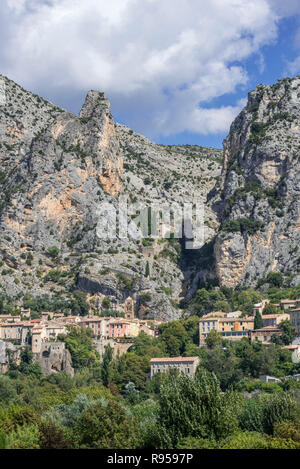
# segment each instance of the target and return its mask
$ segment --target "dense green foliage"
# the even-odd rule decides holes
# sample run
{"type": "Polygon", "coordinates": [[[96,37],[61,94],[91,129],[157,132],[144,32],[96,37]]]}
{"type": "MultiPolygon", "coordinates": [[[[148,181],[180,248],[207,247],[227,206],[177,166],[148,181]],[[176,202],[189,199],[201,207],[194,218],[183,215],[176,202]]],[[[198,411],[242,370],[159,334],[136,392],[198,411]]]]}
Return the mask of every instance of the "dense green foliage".
{"type": "MultiPolygon", "coordinates": [[[[144,342],[148,354],[155,344],[143,336],[137,339],[134,350],[120,358],[113,359],[109,351],[98,372],[106,379],[107,387],[99,381],[97,370],[82,369],[72,378],[63,372],[48,376],[23,373],[16,369],[0,376],[0,448],[48,449],[89,448],[117,449],[126,448],[255,448],[300,448],[299,397],[296,384],[285,390],[281,387],[261,389],[260,394],[246,400],[240,389],[232,390],[230,385],[223,390],[215,373],[208,371],[204,360],[193,378],[173,372],[156,375],[151,382],[145,380],[142,368],[147,359],[140,353],[144,342]],[[102,372],[109,364],[110,372],[102,372]]],[[[215,352],[220,349],[216,346],[215,352]]]]}
{"type": "MultiPolygon", "coordinates": [[[[0,448],[40,448],[44,449],[89,448],[176,448],[239,449],[246,448],[269,449],[277,448],[290,449],[300,448],[300,383],[283,377],[300,373],[300,365],[292,363],[290,351],[282,348],[283,344],[290,343],[293,332],[289,321],[284,321],[280,326],[285,333],[268,346],[259,343],[251,343],[245,338],[238,342],[230,342],[214,331],[209,334],[206,348],[199,348],[199,316],[214,310],[241,310],[245,315],[252,313],[253,305],[267,295],[252,289],[238,290],[218,287],[211,281],[199,287],[196,296],[189,306],[191,316],[159,325],[159,337],[154,338],[142,333],[135,339],[126,354],[114,356],[111,348],[107,347],[101,360],[93,347],[91,330],[70,327],[68,335],[60,337],[71,354],[75,374],[73,378],[63,372],[44,376],[38,363],[34,363],[30,347],[23,350],[19,367],[11,361],[9,372],[0,376],[0,448]],[[200,365],[193,379],[174,371],[158,374],[149,380],[151,357],[180,356],[199,356],[200,365]],[[276,383],[266,383],[258,379],[262,375],[270,375],[282,379],[276,383]]],[[[274,313],[274,304],[281,296],[291,298],[299,297],[299,287],[288,287],[279,276],[271,275],[268,280],[269,286],[267,293],[271,301],[264,313],[274,313]]],[[[73,300],[83,315],[86,310],[86,297],[78,292],[68,300],[68,307],[73,300]]],[[[28,303],[39,310],[46,300],[34,300],[28,297],[28,303]]],[[[1,298],[0,305],[3,311],[10,305],[9,299],[1,298]]],[[[146,295],[143,302],[152,301],[146,295]]]]}
{"type": "Polygon", "coordinates": [[[292,287],[290,285],[292,278],[291,276],[283,277],[282,273],[270,272],[267,277],[258,281],[258,287],[264,287],[263,293],[259,289],[245,288],[238,288],[234,289],[226,287],[219,287],[217,281],[213,279],[208,282],[201,284],[194,297],[187,306],[187,314],[195,314],[202,316],[213,311],[221,311],[225,312],[238,310],[245,314],[252,314],[254,304],[259,302],[265,298],[270,300],[270,304],[266,306],[263,314],[274,314],[280,312],[274,305],[279,303],[281,299],[295,299],[300,297],[300,284],[292,287]]]}

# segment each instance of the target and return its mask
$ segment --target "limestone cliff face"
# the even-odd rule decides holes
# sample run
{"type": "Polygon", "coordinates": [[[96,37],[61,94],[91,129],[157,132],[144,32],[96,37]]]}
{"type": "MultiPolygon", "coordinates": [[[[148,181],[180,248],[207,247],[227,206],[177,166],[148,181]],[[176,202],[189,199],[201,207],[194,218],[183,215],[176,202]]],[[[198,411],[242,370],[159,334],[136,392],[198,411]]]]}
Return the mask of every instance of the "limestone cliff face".
{"type": "Polygon", "coordinates": [[[294,282],[300,281],[300,270],[298,246],[300,241],[300,77],[293,79],[285,79],[272,86],[259,86],[249,94],[248,103],[232,124],[229,135],[224,142],[224,156],[221,180],[222,206],[222,223],[214,245],[216,275],[222,285],[233,287],[239,284],[256,285],[258,279],[267,276],[270,271],[279,271],[294,276],[294,282]]]}
{"type": "MultiPolygon", "coordinates": [[[[45,255],[50,247],[56,246],[60,254],[65,256],[73,251],[75,244],[78,251],[84,250],[90,252],[94,250],[97,240],[95,234],[99,202],[111,200],[123,190],[123,158],[110,109],[110,105],[103,93],[89,91],[79,116],[63,110],[23,89],[8,79],[1,76],[1,80],[4,84],[5,99],[0,108],[0,243],[4,273],[1,283],[7,293],[12,296],[20,290],[37,288],[35,268],[44,264],[49,268],[56,266],[51,264],[51,259],[45,255]]],[[[47,274],[47,267],[40,267],[40,278],[47,274]]],[[[48,288],[40,285],[40,294],[47,292],[48,288]]],[[[67,268],[62,257],[59,261],[67,268]]]]}
{"type": "MultiPolygon", "coordinates": [[[[136,316],[176,320],[181,314],[178,303],[193,282],[194,290],[197,285],[197,263],[181,266],[180,243],[161,239],[156,243],[131,236],[124,238],[118,235],[105,240],[98,236],[99,220],[99,208],[109,204],[107,215],[112,225],[120,194],[127,198],[129,209],[129,233],[134,233],[138,225],[135,204],[148,205],[154,201],[161,211],[164,204],[192,202],[196,199],[205,202],[207,193],[213,189],[220,174],[221,151],[193,146],[169,146],[157,145],[127,128],[115,123],[110,112],[110,104],[103,93],[90,91],[78,116],[59,108],[22,88],[5,77],[0,76],[0,95],[5,88],[5,102],[0,98],[0,292],[18,299],[21,305],[23,296],[40,297],[46,295],[55,300],[67,300],[75,289],[81,289],[97,302],[102,295],[108,296],[117,309],[129,295],[136,300],[136,316]]],[[[210,208],[206,212],[205,237],[211,238],[218,226],[215,214],[210,208]]]]}
{"type": "Polygon", "coordinates": [[[100,154],[102,158],[101,170],[99,174],[100,181],[106,193],[112,195],[116,195],[122,191],[123,165],[123,156],[120,150],[119,140],[116,134],[114,121],[110,112],[110,104],[103,93],[95,91],[90,91],[87,96],[84,104],[79,114],[80,120],[88,123],[87,127],[88,129],[87,136],[83,144],[85,146],[90,146],[95,155],[100,154]]]}
{"type": "Polygon", "coordinates": [[[1,137],[1,224],[5,231],[6,239],[2,240],[8,249],[24,249],[34,246],[36,250],[49,247],[73,237],[75,227],[79,224],[91,226],[95,223],[95,213],[98,199],[94,194],[108,194],[114,196],[122,190],[122,173],[123,161],[109,108],[109,103],[102,93],[90,92],[79,116],[60,110],[37,97],[35,102],[30,94],[17,88],[7,79],[6,88],[6,105],[0,109],[1,137]],[[36,132],[34,122],[39,126],[36,132]],[[25,107],[30,100],[30,108],[25,107]]]}

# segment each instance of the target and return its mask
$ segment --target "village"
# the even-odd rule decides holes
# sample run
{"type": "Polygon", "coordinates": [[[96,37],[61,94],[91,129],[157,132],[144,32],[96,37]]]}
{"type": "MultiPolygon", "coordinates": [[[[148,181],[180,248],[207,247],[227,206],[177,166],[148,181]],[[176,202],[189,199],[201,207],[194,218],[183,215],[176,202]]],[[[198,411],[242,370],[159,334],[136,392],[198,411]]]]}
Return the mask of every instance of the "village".
{"type": "MultiPolygon", "coordinates": [[[[108,345],[112,347],[114,356],[120,356],[128,351],[137,337],[142,332],[152,337],[159,337],[159,326],[163,321],[137,318],[135,310],[135,300],[128,296],[123,304],[118,306],[121,311],[121,317],[109,315],[96,315],[94,310],[85,316],[71,315],[66,316],[62,313],[43,312],[40,318],[32,319],[30,309],[21,309],[19,315],[0,315],[0,373],[5,373],[9,368],[10,359],[20,364],[21,351],[27,346],[31,348],[35,361],[39,362],[44,373],[49,374],[64,371],[70,375],[74,374],[71,357],[63,342],[59,340],[59,336],[68,334],[70,326],[77,328],[89,328],[92,334],[93,346],[102,358],[108,345]]],[[[294,342],[283,347],[293,352],[294,356],[300,356],[300,320],[300,299],[293,300],[285,299],[274,305],[280,312],[276,314],[264,314],[265,307],[269,304],[269,300],[265,299],[254,305],[252,316],[246,316],[240,311],[226,313],[219,311],[209,313],[199,318],[199,347],[207,347],[206,341],[211,331],[216,331],[221,337],[230,341],[238,341],[246,337],[250,342],[260,342],[265,345],[273,344],[274,336],[280,337],[284,332],[281,327],[282,321],[290,321],[295,331],[294,342]],[[263,322],[263,327],[255,328],[255,318],[258,313],[263,322]]],[[[174,367],[187,374],[193,375],[199,362],[199,357],[151,358],[151,378],[155,373],[167,371],[170,367],[174,367]]]]}

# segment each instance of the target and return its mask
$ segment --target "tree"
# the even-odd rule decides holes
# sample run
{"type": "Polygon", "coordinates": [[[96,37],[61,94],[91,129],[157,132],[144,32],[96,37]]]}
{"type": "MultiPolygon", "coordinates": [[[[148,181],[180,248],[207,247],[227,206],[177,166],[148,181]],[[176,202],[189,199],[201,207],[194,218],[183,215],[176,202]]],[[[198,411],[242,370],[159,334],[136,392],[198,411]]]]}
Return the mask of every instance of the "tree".
{"type": "MultiPolygon", "coordinates": [[[[37,424],[27,426],[19,427],[14,431],[10,433],[5,435],[6,437],[6,449],[40,449],[39,443],[40,435],[39,429],[37,424]]],[[[1,449],[1,442],[0,447],[1,449]]]]}
{"type": "Polygon", "coordinates": [[[274,304],[268,303],[264,308],[263,313],[264,315],[273,314],[279,314],[280,312],[280,311],[274,304]]]}
{"type": "Polygon", "coordinates": [[[17,391],[16,386],[15,386],[13,381],[8,378],[8,376],[2,375],[0,375],[0,399],[1,403],[6,403],[8,404],[11,400],[17,396],[17,391]]]}
{"type": "Polygon", "coordinates": [[[49,248],[47,252],[48,256],[52,258],[52,259],[56,259],[58,257],[59,253],[59,248],[57,246],[53,246],[49,248]]]}
{"type": "Polygon", "coordinates": [[[263,297],[263,295],[257,291],[253,289],[247,289],[245,290],[240,292],[237,296],[235,303],[236,308],[249,314],[251,314],[253,309],[254,304],[260,302],[263,297]]]}
{"type": "Polygon", "coordinates": [[[181,320],[183,325],[187,332],[189,341],[190,341],[194,344],[199,345],[199,317],[197,316],[192,316],[187,319],[183,321],[181,320]]]}
{"type": "Polygon", "coordinates": [[[275,287],[281,287],[283,283],[283,277],[282,273],[276,272],[270,272],[267,277],[267,282],[274,286],[275,287]]]}
{"type": "Polygon", "coordinates": [[[294,441],[300,444],[300,423],[298,418],[298,421],[283,420],[283,421],[274,424],[273,428],[274,436],[280,438],[289,440],[289,439],[294,441]]]}
{"type": "Polygon", "coordinates": [[[149,261],[147,261],[146,266],[145,277],[149,277],[150,275],[150,270],[149,261]]]}
{"type": "Polygon", "coordinates": [[[102,302],[102,307],[107,310],[109,310],[109,309],[111,305],[111,300],[110,302],[109,298],[105,297],[102,302]]]}
{"type": "Polygon", "coordinates": [[[27,375],[33,375],[37,377],[41,377],[43,373],[40,364],[37,362],[33,362],[33,354],[29,345],[21,352],[21,362],[19,367],[19,371],[24,374],[27,375]]]}
{"type": "Polygon", "coordinates": [[[159,325],[159,333],[160,331],[159,341],[164,342],[166,350],[168,355],[172,357],[176,356],[180,356],[184,351],[185,345],[188,341],[188,335],[186,330],[184,326],[181,322],[177,321],[171,321],[171,322],[159,325]]]}
{"type": "Polygon", "coordinates": [[[216,439],[217,440],[235,432],[238,427],[238,423],[236,415],[239,400],[238,396],[231,393],[222,393],[217,379],[215,375],[204,370],[200,370],[195,376],[195,380],[190,378],[184,374],[177,376],[171,377],[167,382],[163,383],[160,389],[159,402],[160,408],[159,415],[161,442],[163,448],[175,448],[179,441],[187,437],[216,439]]]}
{"type": "Polygon", "coordinates": [[[110,400],[104,405],[100,402],[87,409],[82,415],[75,426],[74,431],[75,440],[78,447],[83,448],[112,449],[126,449],[135,448],[138,442],[138,438],[136,434],[136,423],[134,419],[126,415],[126,410],[116,401],[110,400]]]}
{"type": "Polygon", "coordinates": [[[108,387],[112,380],[113,366],[113,351],[112,347],[108,344],[105,348],[105,352],[104,352],[102,365],[101,370],[101,374],[102,382],[104,386],[108,387]]]}
{"type": "Polygon", "coordinates": [[[72,359],[72,364],[75,369],[81,369],[87,367],[92,367],[99,363],[99,355],[94,348],[92,342],[92,330],[88,328],[80,328],[73,326],[68,326],[68,334],[64,335],[59,335],[57,340],[64,342],[66,345],[66,347],[70,352],[72,359]]]}
{"type": "Polygon", "coordinates": [[[199,315],[203,315],[207,310],[209,303],[209,295],[208,291],[204,288],[197,290],[196,296],[197,312],[201,314],[199,315]]]}
{"type": "Polygon", "coordinates": [[[151,302],[152,298],[151,293],[149,292],[145,292],[140,295],[140,302],[142,305],[146,305],[147,303],[151,302]]]}
{"type": "Polygon", "coordinates": [[[138,337],[134,338],[132,346],[130,347],[128,351],[133,352],[137,355],[142,356],[146,356],[150,358],[162,357],[166,355],[165,347],[163,343],[159,341],[155,338],[150,336],[143,331],[141,331],[138,337]]]}
{"type": "Polygon", "coordinates": [[[71,309],[73,314],[76,315],[84,316],[88,315],[90,307],[88,303],[87,304],[86,294],[83,292],[78,290],[73,293],[73,298],[71,299],[70,306],[71,309]]]}
{"type": "Polygon", "coordinates": [[[234,387],[239,380],[243,377],[243,373],[239,366],[239,360],[236,356],[233,348],[229,342],[226,347],[215,347],[210,349],[208,348],[206,349],[202,348],[201,350],[204,356],[202,357],[201,362],[202,366],[207,370],[214,373],[217,377],[220,382],[220,386],[223,392],[230,387],[234,387]]]}
{"type": "Polygon", "coordinates": [[[260,329],[264,327],[264,323],[261,315],[258,311],[256,311],[254,321],[254,330],[260,329]]]}
{"type": "Polygon", "coordinates": [[[40,437],[39,444],[41,449],[71,449],[72,447],[71,443],[66,441],[62,432],[61,429],[57,428],[53,423],[49,422],[42,422],[39,427],[40,433],[40,437]]]}
{"type": "Polygon", "coordinates": [[[138,390],[133,382],[130,382],[125,385],[125,391],[124,396],[127,401],[131,404],[133,405],[138,403],[140,400],[140,391],[138,390]]]}
{"type": "Polygon", "coordinates": [[[120,357],[119,358],[116,363],[116,372],[114,376],[114,380],[119,387],[119,389],[124,390],[124,386],[129,382],[133,382],[138,390],[143,390],[146,385],[147,376],[150,371],[150,357],[146,356],[139,356],[132,352],[128,352],[120,357]]]}
{"type": "Polygon", "coordinates": [[[220,333],[219,333],[214,329],[208,333],[208,334],[205,340],[206,344],[208,348],[213,348],[221,344],[222,340],[222,337],[220,333]]]}
{"type": "Polygon", "coordinates": [[[263,420],[264,432],[268,434],[273,434],[275,424],[279,423],[286,420],[293,420],[293,416],[295,415],[296,403],[293,397],[287,392],[283,392],[279,393],[276,393],[267,398],[262,400],[262,406],[263,420]]]}
{"type": "Polygon", "coordinates": [[[279,438],[275,438],[268,436],[262,434],[257,432],[243,432],[239,431],[225,440],[220,448],[223,449],[296,449],[300,447],[297,444],[291,440],[286,440],[279,438]]]}
{"type": "Polygon", "coordinates": [[[280,337],[281,341],[282,344],[287,345],[291,344],[292,341],[294,336],[295,336],[295,332],[296,332],[291,323],[290,320],[285,320],[280,323],[279,327],[284,331],[282,336],[280,337]]]}

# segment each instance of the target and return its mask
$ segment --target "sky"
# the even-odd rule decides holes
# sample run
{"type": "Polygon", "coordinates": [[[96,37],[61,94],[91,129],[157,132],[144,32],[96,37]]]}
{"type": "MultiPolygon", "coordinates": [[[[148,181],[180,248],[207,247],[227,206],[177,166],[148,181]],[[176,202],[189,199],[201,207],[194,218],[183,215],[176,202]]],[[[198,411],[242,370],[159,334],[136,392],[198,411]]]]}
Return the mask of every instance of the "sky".
{"type": "Polygon", "coordinates": [[[103,91],[110,100],[112,113],[116,121],[126,125],[156,142],[164,144],[195,144],[220,148],[232,122],[246,103],[248,93],[260,83],[271,84],[284,77],[300,75],[300,0],[109,0],[0,0],[0,72],[29,90],[72,112],[78,113],[89,89],[103,91]]]}

